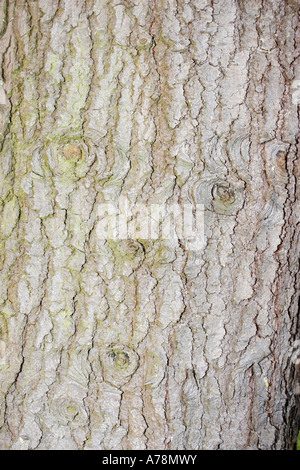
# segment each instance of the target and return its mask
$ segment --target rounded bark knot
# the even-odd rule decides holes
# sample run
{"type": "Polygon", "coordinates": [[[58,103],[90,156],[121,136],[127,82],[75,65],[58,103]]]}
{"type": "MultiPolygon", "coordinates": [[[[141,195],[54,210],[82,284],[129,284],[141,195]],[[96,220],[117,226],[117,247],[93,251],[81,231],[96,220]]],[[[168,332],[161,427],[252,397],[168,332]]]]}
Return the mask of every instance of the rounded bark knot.
{"type": "Polygon", "coordinates": [[[153,43],[153,37],[146,31],[141,27],[139,27],[134,29],[130,36],[130,42],[131,46],[132,46],[138,50],[149,50],[151,47],[153,43]]]}
{"type": "Polygon", "coordinates": [[[288,180],[287,158],[287,154],[286,150],[279,149],[275,154],[274,171],[274,175],[275,183],[280,183],[284,185],[285,186],[288,180]]]}
{"type": "Polygon", "coordinates": [[[239,196],[239,192],[231,184],[226,181],[221,181],[213,185],[212,190],[212,205],[214,212],[224,215],[235,215],[242,206],[242,200],[239,196]]]}
{"type": "Polygon", "coordinates": [[[244,202],[244,195],[245,185],[244,181],[233,179],[221,179],[216,176],[212,176],[208,177],[204,177],[197,186],[195,190],[195,196],[196,202],[205,206],[205,208],[220,215],[235,216],[243,206],[244,202]]]}
{"type": "Polygon", "coordinates": [[[104,380],[113,385],[119,387],[124,385],[128,382],[139,367],[139,355],[131,348],[123,344],[109,344],[100,355],[100,360],[102,364],[104,380]]]}
{"type": "Polygon", "coordinates": [[[228,206],[234,203],[235,201],[235,195],[233,190],[228,186],[223,185],[225,184],[218,184],[213,187],[213,196],[215,201],[217,201],[221,202],[224,206],[228,206]]]}
{"type": "Polygon", "coordinates": [[[143,257],[143,249],[141,244],[134,240],[130,239],[128,240],[122,240],[119,245],[120,253],[121,251],[124,255],[124,256],[128,258],[128,260],[133,261],[139,259],[140,261],[143,257]]]}
{"type": "Polygon", "coordinates": [[[145,378],[144,385],[148,388],[154,389],[159,386],[159,384],[164,380],[167,363],[167,358],[165,353],[162,347],[154,346],[153,345],[154,351],[151,347],[148,351],[147,349],[144,359],[145,378]]]}
{"type": "Polygon", "coordinates": [[[69,143],[64,146],[63,151],[64,155],[67,160],[71,159],[74,161],[78,161],[82,156],[82,151],[81,146],[77,143],[69,143]]]}
{"type": "Polygon", "coordinates": [[[286,160],[287,155],[285,151],[281,150],[279,150],[276,155],[277,163],[278,168],[285,172],[286,170],[287,172],[287,158],[286,160]]]}
{"type": "Polygon", "coordinates": [[[213,186],[212,191],[212,206],[215,213],[222,215],[231,215],[235,216],[238,212],[243,206],[244,201],[243,188],[240,186],[233,185],[232,183],[225,181],[221,181],[213,186]]]}
{"type": "Polygon", "coordinates": [[[92,141],[81,136],[76,136],[62,134],[61,136],[50,138],[46,146],[46,153],[49,165],[54,175],[59,178],[65,180],[76,180],[85,176],[94,162],[97,154],[96,147],[92,141]]]}
{"type": "Polygon", "coordinates": [[[272,164],[271,175],[275,189],[279,183],[279,187],[285,187],[288,181],[288,176],[287,159],[288,153],[286,148],[278,148],[278,146],[274,146],[276,147],[272,150],[271,160],[272,164]]]}
{"type": "Polygon", "coordinates": [[[267,157],[266,169],[269,178],[273,183],[276,191],[279,183],[280,192],[281,194],[283,186],[284,188],[288,181],[288,162],[289,144],[284,143],[279,141],[272,141],[264,144],[265,148],[265,153],[267,157]]]}
{"type": "Polygon", "coordinates": [[[109,246],[114,254],[115,262],[119,269],[122,274],[126,276],[130,275],[130,274],[140,266],[143,261],[145,256],[144,251],[142,244],[137,241],[130,239],[126,240],[116,241],[109,241],[109,246]]]}
{"type": "Polygon", "coordinates": [[[75,400],[77,399],[68,395],[63,395],[58,397],[53,400],[51,407],[51,412],[55,417],[61,425],[66,425],[71,422],[83,422],[85,413],[84,406],[82,402],[75,400]]]}
{"type": "Polygon", "coordinates": [[[154,263],[159,265],[162,264],[167,264],[173,262],[176,258],[176,254],[174,249],[171,245],[166,243],[160,245],[155,254],[154,263]]]}

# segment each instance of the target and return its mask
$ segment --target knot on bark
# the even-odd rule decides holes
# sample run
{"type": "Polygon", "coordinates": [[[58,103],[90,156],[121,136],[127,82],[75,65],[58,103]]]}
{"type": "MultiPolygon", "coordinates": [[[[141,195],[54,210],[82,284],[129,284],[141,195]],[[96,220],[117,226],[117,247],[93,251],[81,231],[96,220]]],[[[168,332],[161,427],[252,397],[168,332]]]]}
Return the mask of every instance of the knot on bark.
{"type": "Polygon", "coordinates": [[[59,424],[64,425],[68,425],[68,423],[73,422],[79,423],[80,422],[84,422],[85,418],[85,413],[84,408],[82,403],[74,398],[67,395],[61,395],[53,400],[51,407],[51,411],[52,413],[58,421],[59,424]]]}
{"type": "Polygon", "coordinates": [[[245,185],[244,181],[228,178],[227,180],[218,178],[217,176],[204,177],[199,183],[195,191],[195,196],[196,202],[205,206],[205,208],[215,213],[220,215],[235,216],[243,206],[244,202],[244,193],[245,185]]]}
{"type": "Polygon", "coordinates": [[[271,141],[264,144],[264,152],[266,156],[266,172],[269,179],[274,185],[274,190],[280,195],[284,195],[285,191],[285,187],[288,181],[288,159],[289,153],[291,149],[289,144],[276,139],[271,141]]]}
{"type": "Polygon", "coordinates": [[[81,146],[77,143],[69,143],[64,146],[63,151],[65,158],[68,160],[78,161],[82,156],[82,151],[81,146]]]}
{"type": "Polygon", "coordinates": [[[126,384],[139,367],[139,355],[131,348],[122,344],[111,344],[106,347],[106,349],[100,353],[100,360],[102,364],[104,380],[118,387],[126,384]]]}
{"type": "Polygon", "coordinates": [[[229,206],[235,202],[235,195],[233,189],[228,186],[226,186],[223,184],[218,184],[213,187],[213,197],[215,201],[217,201],[225,206],[229,206]]]}
{"type": "Polygon", "coordinates": [[[109,240],[109,247],[113,252],[116,263],[121,273],[126,276],[130,275],[132,272],[140,266],[145,257],[142,245],[138,242],[129,238],[128,240],[123,240],[117,241],[109,240]]]}
{"type": "Polygon", "coordinates": [[[97,155],[97,149],[93,142],[81,136],[64,134],[50,139],[46,144],[46,157],[50,168],[54,176],[60,179],[73,181],[83,177],[87,174],[95,160],[97,155]]]}

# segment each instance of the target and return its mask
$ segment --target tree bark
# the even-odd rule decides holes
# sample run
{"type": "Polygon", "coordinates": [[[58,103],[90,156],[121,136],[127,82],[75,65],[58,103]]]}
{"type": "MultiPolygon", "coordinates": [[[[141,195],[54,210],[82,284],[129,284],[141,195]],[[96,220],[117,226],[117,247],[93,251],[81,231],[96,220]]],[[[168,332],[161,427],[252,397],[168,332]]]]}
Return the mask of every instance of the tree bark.
{"type": "Polygon", "coordinates": [[[300,74],[298,0],[288,0],[0,0],[0,49],[2,72],[0,87],[0,217],[0,266],[0,374],[1,380],[0,449],[163,449],[293,449],[299,427],[299,362],[295,340],[299,339],[298,291],[299,287],[299,168],[298,89],[300,74]],[[132,205],[204,204],[204,246],[198,250],[188,250],[180,240],[150,239],[101,239],[97,234],[100,204],[117,202],[125,196],[132,205]]]}

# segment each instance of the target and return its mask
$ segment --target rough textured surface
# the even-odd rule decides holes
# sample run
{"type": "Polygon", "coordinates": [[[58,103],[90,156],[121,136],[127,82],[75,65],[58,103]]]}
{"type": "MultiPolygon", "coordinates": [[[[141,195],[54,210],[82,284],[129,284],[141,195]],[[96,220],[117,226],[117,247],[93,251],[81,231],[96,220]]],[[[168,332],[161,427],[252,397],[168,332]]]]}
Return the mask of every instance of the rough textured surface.
{"type": "Polygon", "coordinates": [[[2,69],[0,84],[0,278],[0,449],[292,449],[298,432],[295,362],[291,361],[294,340],[299,338],[298,294],[299,284],[299,143],[297,85],[300,77],[298,0],[62,0],[0,0],[0,53],[2,69]],[[134,204],[203,203],[205,207],[205,245],[201,251],[187,251],[179,241],[151,240],[100,240],[96,233],[99,203],[117,202],[124,195],[134,204]]]}

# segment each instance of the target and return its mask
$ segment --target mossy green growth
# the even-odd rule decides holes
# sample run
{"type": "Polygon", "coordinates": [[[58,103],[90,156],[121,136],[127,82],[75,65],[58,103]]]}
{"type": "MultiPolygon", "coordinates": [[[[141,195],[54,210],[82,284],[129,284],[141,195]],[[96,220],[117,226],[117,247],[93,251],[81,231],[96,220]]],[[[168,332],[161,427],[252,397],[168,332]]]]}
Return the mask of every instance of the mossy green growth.
{"type": "Polygon", "coordinates": [[[300,450],[300,431],[299,431],[297,439],[297,450],[300,450]]]}

